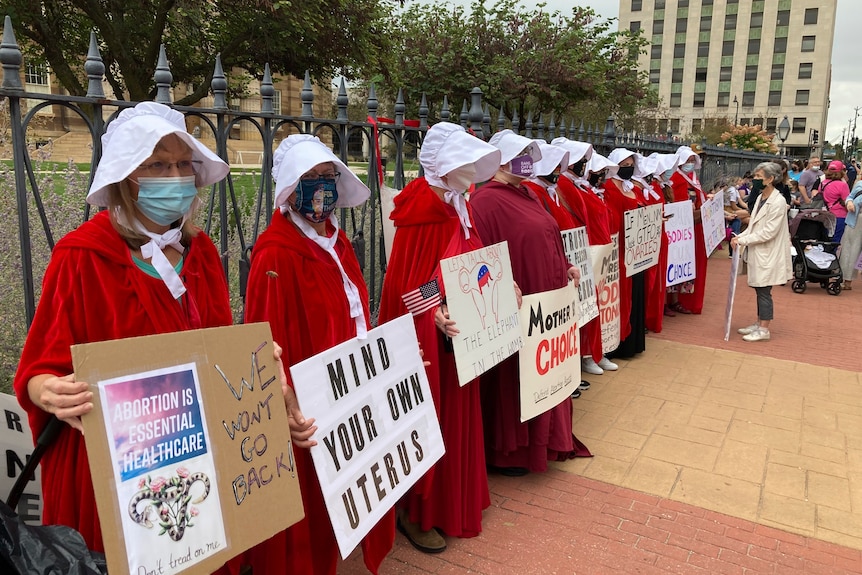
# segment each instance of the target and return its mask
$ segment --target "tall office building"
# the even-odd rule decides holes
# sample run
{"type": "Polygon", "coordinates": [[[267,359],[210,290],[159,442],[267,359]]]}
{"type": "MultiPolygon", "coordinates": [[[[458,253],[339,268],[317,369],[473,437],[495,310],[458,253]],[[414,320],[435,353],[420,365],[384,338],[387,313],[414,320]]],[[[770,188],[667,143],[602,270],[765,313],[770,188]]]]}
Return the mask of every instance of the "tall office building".
{"type": "Polygon", "coordinates": [[[640,67],[649,72],[649,81],[660,97],[661,107],[655,128],[660,132],[670,131],[682,136],[699,134],[704,126],[719,119],[742,125],[759,124],[772,133],[777,133],[784,117],[788,118],[791,132],[784,143],[787,155],[806,157],[811,149],[819,150],[825,131],[829,101],[832,56],[837,0],[620,0],[620,29],[641,30],[650,43],[640,61],[640,67]]]}

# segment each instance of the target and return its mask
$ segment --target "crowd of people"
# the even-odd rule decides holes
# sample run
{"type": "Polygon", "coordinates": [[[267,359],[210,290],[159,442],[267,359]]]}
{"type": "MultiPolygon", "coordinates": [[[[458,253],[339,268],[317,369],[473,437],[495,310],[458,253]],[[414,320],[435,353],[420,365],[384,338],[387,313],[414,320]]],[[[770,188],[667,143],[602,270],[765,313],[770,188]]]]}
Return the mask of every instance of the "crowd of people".
{"type": "MultiPolygon", "coordinates": [[[[161,104],[143,103],[121,112],[102,137],[103,156],[86,201],[107,208],[57,243],[45,277],[41,300],[21,358],[14,388],[36,434],[54,417],[66,424],[43,459],[44,523],[68,525],[80,531],[91,550],[104,549],[80,419],[94,409],[92,388],[73,374],[70,345],[231,324],[228,294],[217,250],[190,218],[198,206],[197,189],[226,177],[229,166],[186,132],[183,115],[161,104]]],[[[380,303],[380,323],[408,314],[402,295],[441,277],[439,260],[507,240],[518,298],[580,282],[579,267],[567,260],[561,240],[562,230],[585,226],[590,246],[606,246],[625,234],[624,213],[640,207],[692,200],[697,278],[670,290],[666,285],[667,239],[662,233],[659,265],[629,276],[619,257],[619,331],[612,346],[603,345],[601,315],[580,327],[582,373],[597,375],[619,367],[611,359],[635,357],[646,350],[646,331],[661,332],[663,317],[703,312],[708,261],[698,209],[711,196],[698,179],[701,151],[682,145],[675,154],[644,155],[622,148],[603,156],[584,143],[557,137],[551,144],[502,130],[485,143],[455,124],[439,123],[428,129],[419,157],[424,173],[396,196],[392,218],[396,230],[380,303]]],[[[422,552],[444,552],[447,537],[475,537],[482,532],[482,511],[490,505],[487,473],[517,476],[545,471],[549,462],[590,454],[572,433],[572,401],[566,401],[527,422],[520,422],[518,355],[512,356],[467,385],[459,384],[449,339],[459,331],[443,300],[441,305],[412,315],[445,445],[445,455],[366,536],[361,545],[368,570],[375,574],[393,545],[396,527],[422,552]]],[[[255,244],[248,284],[246,320],[270,322],[279,363],[293,365],[352,338],[364,338],[371,328],[368,294],[357,259],[334,211],[363,204],[371,192],[317,137],[297,133],[284,139],[276,150],[272,169],[276,209],[270,225],[255,244]]],[[[723,182],[733,249],[747,249],[750,285],[757,291],[758,323],[741,330],[748,342],[768,339],[772,309],[770,288],[789,279],[787,211],[781,188],[789,186],[788,167],[769,162],[758,165],[751,177],[723,182]]],[[[335,574],[339,552],[309,450],[316,444],[314,415],[301,412],[288,374],[282,382],[305,512],[305,519],[231,561],[219,572],[237,574],[248,565],[257,573],[335,574]]],[[[844,224],[847,262],[862,249],[862,228],[855,223],[862,199],[862,184],[850,190],[833,162],[818,185],[802,172],[798,189],[801,201],[821,195],[844,224]]],[[[572,397],[591,386],[584,380],[572,397]]]]}

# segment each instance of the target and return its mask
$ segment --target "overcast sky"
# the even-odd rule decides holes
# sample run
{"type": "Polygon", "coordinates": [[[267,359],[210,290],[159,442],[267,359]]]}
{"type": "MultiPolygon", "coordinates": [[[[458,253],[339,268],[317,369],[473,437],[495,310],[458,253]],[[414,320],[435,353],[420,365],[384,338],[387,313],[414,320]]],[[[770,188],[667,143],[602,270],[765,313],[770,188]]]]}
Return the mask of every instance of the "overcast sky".
{"type": "MultiPolygon", "coordinates": [[[[838,0],[832,67],[831,105],[828,111],[826,139],[834,144],[840,143],[843,129],[848,128],[848,121],[854,120],[854,108],[862,105],[862,67],[859,63],[862,59],[862,33],[858,27],[858,9],[862,3],[858,0],[838,0]]],[[[546,0],[548,10],[566,12],[573,6],[583,6],[592,8],[597,14],[605,18],[616,18],[619,14],[619,0],[546,0]]],[[[856,136],[862,138],[862,123],[857,125],[856,136]]],[[[454,0],[454,3],[469,6],[470,0],[454,0]]]]}

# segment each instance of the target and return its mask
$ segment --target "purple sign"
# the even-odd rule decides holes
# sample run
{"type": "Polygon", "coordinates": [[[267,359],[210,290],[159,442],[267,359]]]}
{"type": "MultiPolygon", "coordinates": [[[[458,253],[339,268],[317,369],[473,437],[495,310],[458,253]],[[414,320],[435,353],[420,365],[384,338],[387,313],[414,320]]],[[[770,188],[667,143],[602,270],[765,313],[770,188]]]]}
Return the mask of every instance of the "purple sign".
{"type": "Polygon", "coordinates": [[[530,155],[523,155],[513,158],[510,163],[511,165],[511,173],[514,175],[528,177],[533,175],[533,161],[530,155]]]}

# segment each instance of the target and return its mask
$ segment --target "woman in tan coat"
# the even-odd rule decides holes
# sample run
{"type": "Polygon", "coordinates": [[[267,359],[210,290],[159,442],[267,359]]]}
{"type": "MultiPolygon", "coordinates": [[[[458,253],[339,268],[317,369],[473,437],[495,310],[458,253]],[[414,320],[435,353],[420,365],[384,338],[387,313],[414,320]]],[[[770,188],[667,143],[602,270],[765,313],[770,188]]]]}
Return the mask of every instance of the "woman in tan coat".
{"type": "Polygon", "coordinates": [[[769,324],[773,318],[772,285],[782,285],[792,278],[792,267],[790,249],[790,239],[787,217],[788,205],[774,184],[781,181],[782,173],[781,167],[773,162],[763,162],[755,169],[752,182],[754,191],[762,190],[757,200],[747,229],[738,236],[732,238],[731,245],[735,250],[739,245],[743,250],[743,256],[748,264],[748,285],[755,289],[757,296],[757,306],[758,320],[755,324],[738,330],[745,341],[766,341],[770,339],[769,324]]]}

